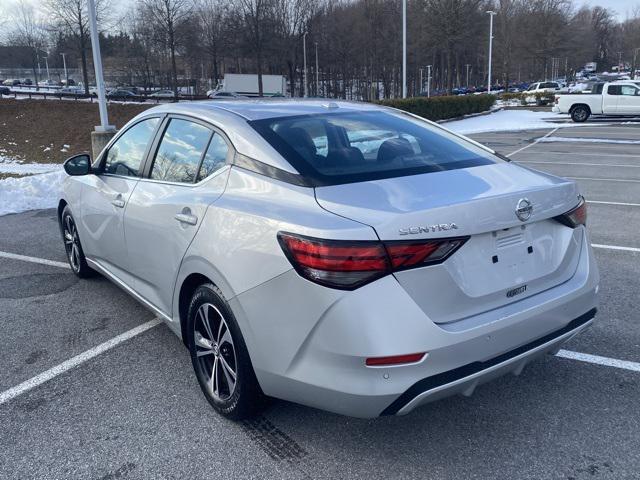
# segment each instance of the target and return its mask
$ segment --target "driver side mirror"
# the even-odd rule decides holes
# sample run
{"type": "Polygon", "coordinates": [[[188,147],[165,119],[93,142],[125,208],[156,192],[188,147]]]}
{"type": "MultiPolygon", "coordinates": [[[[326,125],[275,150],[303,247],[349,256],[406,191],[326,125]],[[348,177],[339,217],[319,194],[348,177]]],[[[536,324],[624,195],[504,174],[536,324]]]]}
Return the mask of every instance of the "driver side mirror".
{"type": "Polygon", "coordinates": [[[77,176],[88,175],[91,171],[91,160],[89,154],[80,154],[71,157],[66,160],[63,165],[65,171],[68,175],[73,176],[77,176]]]}

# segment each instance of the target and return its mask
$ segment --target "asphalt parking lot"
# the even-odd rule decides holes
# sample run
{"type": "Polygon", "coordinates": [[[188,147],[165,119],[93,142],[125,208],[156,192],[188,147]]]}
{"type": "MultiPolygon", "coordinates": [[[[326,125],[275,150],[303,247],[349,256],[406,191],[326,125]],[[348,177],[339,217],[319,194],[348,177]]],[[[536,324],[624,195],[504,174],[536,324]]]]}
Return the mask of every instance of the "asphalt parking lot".
{"type": "Polygon", "coordinates": [[[387,479],[391,478],[452,479],[640,479],[640,316],[637,309],[640,261],[640,124],[613,123],[604,125],[593,123],[574,128],[479,134],[473,137],[526,166],[577,179],[589,203],[589,227],[601,273],[601,308],[592,328],[567,343],[564,350],[595,356],[579,359],[548,357],[529,365],[519,377],[509,376],[479,387],[472,398],[454,397],[425,406],[406,416],[364,420],[347,418],[276,400],[258,420],[237,424],[221,419],[210,407],[198,388],[185,347],[164,325],[149,326],[154,315],[103,278],[78,281],[62,263],[66,261],[53,209],[0,217],[0,473],[0,478],[14,479],[227,478],[387,479]],[[142,324],[146,330],[69,369],[55,370],[48,381],[9,398],[6,393],[39,375],[142,324]]]}

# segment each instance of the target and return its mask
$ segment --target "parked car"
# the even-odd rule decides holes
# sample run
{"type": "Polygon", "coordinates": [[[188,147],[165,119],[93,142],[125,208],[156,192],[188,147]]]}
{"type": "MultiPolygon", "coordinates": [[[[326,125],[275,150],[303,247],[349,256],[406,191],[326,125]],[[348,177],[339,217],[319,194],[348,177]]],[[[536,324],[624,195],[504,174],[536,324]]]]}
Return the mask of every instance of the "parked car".
{"type": "Polygon", "coordinates": [[[557,82],[538,82],[530,84],[526,91],[527,96],[525,98],[526,103],[535,103],[539,105],[546,105],[549,101],[537,97],[536,94],[559,92],[562,86],[557,82]]]}
{"type": "Polygon", "coordinates": [[[67,79],[62,79],[61,82],[62,85],[71,86],[77,85],[76,84],[76,82],[71,78],[67,79]]]}
{"type": "Polygon", "coordinates": [[[2,85],[1,87],[0,85],[0,96],[3,95],[10,95],[11,93],[11,92],[10,88],[2,85]]]}
{"type": "Polygon", "coordinates": [[[70,86],[68,87],[63,87],[58,90],[58,93],[65,94],[82,95],[85,93],[83,88],[78,86],[70,86]]]}
{"type": "Polygon", "coordinates": [[[3,83],[4,86],[15,86],[20,85],[20,81],[17,79],[5,79],[3,83]]]}
{"type": "Polygon", "coordinates": [[[234,420],[256,413],[265,394],[350,416],[369,417],[407,413],[421,404],[456,393],[471,394],[477,385],[508,372],[519,373],[528,362],[559,347],[591,324],[597,307],[598,272],[586,228],[586,205],[575,182],[520,166],[490,149],[429,122],[397,110],[370,104],[320,100],[294,101],[171,102],[145,111],[126,124],[92,163],[86,153],[68,159],[58,209],[62,237],[72,271],[81,278],[100,272],[159,315],[188,347],[197,380],[208,401],[221,414],[234,420]]]}
{"type": "Polygon", "coordinates": [[[175,92],[171,90],[161,90],[154,92],[147,96],[154,98],[172,99],[176,98],[175,92]]]}
{"type": "Polygon", "coordinates": [[[556,95],[555,104],[551,111],[559,113],[569,113],[574,122],[583,122],[593,115],[620,116],[640,116],[640,82],[627,81],[623,82],[618,81],[609,83],[599,84],[588,93],[561,95],[556,95]]]}
{"type": "Polygon", "coordinates": [[[33,85],[33,83],[31,79],[27,78],[20,80],[20,84],[25,86],[29,86],[33,85]]]}
{"type": "Polygon", "coordinates": [[[139,96],[132,92],[128,90],[118,88],[111,91],[107,93],[106,98],[113,100],[139,100],[139,96]]]}
{"type": "Polygon", "coordinates": [[[234,92],[219,91],[213,90],[209,90],[206,94],[208,98],[215,99],[223,100],[236,99],[246,99],[247,97],[238,94],[234,92]]]}

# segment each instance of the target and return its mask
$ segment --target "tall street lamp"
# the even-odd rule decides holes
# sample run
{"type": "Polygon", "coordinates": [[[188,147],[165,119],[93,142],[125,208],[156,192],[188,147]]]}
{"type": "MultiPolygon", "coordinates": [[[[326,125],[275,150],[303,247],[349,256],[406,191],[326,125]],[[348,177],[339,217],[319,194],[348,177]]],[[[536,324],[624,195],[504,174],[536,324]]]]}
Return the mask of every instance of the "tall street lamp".
{"type": "Polygon", "coordinates": [[[319,72],[318,51],[318,43],[316,40],[315,45],[315,60],[316,66],[315,64],[316,84],[316,96],[320,96],[319,72]]]}
{"type": "Polygon", "coordinates": [[[493,18],[497,13],[493,11],[488,11],[486,12],[490,17],[490,24],[489,43],[488,66],[488,83],[487,90],[488,94],[491,94],[492,59],[492,51],[493,29],[493,18]]]}
{"type": "Polygon", "coordinates": [[[402,0],[402,39],[403,43],[402,64],[402,98],[407,98],[407,27],[406,20],[407,0],[402,0]]]}
{"type": "Polygon", "coordinates": [[[303,77],[304,77],[303,83],[304,81],[303,90],[303,97],[307,98],[307,66],[306,45],[306,40],[307,32],[305,32],[303,36],[303,49],[304,73],[303,77]]]}
{"type": "Polygon", "coordinates": [[[91,134],[92,142],[93,158],[95,159],[109,141],[115,134],[115,127],[108,124],[108,118],[106,101],[100,48],[96,15],[95,0],[88,0],[88,9],[90,25],[91,40],[94,66],[101,125],[95,127],[95,131],[91,134]]]}
{"type": "Polygon", "coordinates": [[[66,62],[66,53],[60,53],[63,59],[63,63],[64,73],[66,81],[66,85],[68,86],[68,76],[66,62]]]}

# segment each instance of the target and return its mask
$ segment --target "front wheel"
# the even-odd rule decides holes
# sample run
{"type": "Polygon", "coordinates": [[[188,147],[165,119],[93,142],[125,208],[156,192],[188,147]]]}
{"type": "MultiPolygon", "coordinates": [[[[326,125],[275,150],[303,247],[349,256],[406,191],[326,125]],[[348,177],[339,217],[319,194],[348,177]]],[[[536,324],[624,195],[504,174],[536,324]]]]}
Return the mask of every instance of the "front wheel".
{"type": "Polygon", "coordinates": [[[574,122],[580,123],[584,122],[589,118],[590,114],[590,112],[588,108],[584,106],[578,106],[573,109],[571,113],[571,117],[574,122]]]}
{"type": "Polygon", "coordinates": [[[61,228],[64,244],[68,262],[73,272],[80,278],[88,278],[96,273],[88,266],[86,260],[82,247],[74,218],[69,207],[67,205],[64,209],[60,218],[61,228]]]}
{"type": "Polygon", "coordinates": [[[263,408],[264,396],[257,381],[244,340],[233,314],[219,289],[210,283],[197,288],[193,296],[188,310],[187,327],[187,344],[196,376],[205,396],[214,409],[227,418],[234,420],[239,420],[253,416],[263,408]]]}

